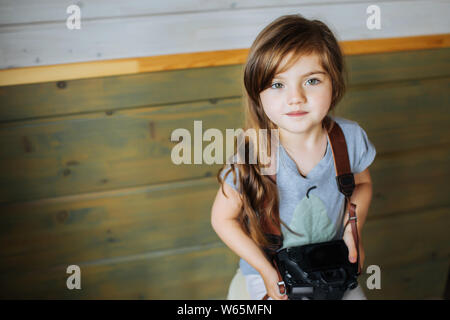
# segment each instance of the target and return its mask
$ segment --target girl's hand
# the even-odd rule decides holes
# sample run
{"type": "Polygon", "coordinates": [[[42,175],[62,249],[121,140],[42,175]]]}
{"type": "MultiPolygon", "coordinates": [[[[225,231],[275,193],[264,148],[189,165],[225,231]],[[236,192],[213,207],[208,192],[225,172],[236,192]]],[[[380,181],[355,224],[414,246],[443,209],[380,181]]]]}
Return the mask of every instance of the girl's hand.
{"type": "MultiPolygon", "coordinates": [[[[347,227],[344,232],[343,239],[348,248],[349,254],[349,261],[354,264],[357,260],[357,251],[350,224],[348,224],[347,227]]],[[[363,267],[364,263],[365,255],[361,239],[361,235],[360,234],[358,235],[359,239],[359,245],[360,261],[361,271],[363,267]]]]}
{"type": "Polygon", "coordinates": [[[272,299],[277,300],[287,300],[288,298],[286,294],[282,295],[281,293],[280,295],[278,283],[279,281],[278,274],[276,270],[272,265],[271,267],[266,269],[265,271],[261,273],[262,278],[263,278],[267,293],[272,299]]]}

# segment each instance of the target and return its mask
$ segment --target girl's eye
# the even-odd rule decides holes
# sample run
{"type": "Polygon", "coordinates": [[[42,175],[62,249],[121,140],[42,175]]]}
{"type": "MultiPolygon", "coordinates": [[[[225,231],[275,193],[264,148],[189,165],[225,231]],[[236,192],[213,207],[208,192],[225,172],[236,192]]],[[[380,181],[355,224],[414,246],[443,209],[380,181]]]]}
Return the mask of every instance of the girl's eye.
{"type": "Polygon", "coordinates": [[[315,85],[321,82],[319,81],[321,80],[314,78],[310,79],[309,80],[308,78],[307,83],[313,84],[311,85],[315,85]],[[311,81],[315,82],[313,83],[309,82],[311,81]]]}
{"type": "Polygon", "coordinates": [[[282,84],[280,83],[273,83],[271,86],[271,88],[276,89],[281,88],[282,84]],[[280,85],[281,86],[276,86],[276,85],[280,85]]]}

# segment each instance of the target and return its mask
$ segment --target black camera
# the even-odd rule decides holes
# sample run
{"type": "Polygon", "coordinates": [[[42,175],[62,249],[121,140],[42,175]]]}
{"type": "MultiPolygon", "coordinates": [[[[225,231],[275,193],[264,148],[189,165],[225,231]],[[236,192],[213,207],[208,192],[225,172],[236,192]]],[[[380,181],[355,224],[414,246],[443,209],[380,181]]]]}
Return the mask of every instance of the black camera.
{"type": "Polygon", "coordinates": [[[337,300],[342,299],[344,292],[348,289],[353,289],[357,287],[358,268],[357,263],[351,263],[348,258],[348,249],[343,239],[325,242],[287,248],[278,251],[275,256],[275,261],[286,288],[286,293],[291,300],[300,300],[304,298],[315,300],[337,300]]]}

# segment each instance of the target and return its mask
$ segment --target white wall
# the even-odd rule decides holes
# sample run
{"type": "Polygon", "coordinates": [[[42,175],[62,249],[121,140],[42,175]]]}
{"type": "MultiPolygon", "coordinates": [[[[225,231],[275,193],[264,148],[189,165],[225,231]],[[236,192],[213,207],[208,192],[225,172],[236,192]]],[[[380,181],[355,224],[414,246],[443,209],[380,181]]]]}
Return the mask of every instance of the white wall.
{"type": "Polygon", "coordinates": [[[300,13],[308,18],[317,18],[328,24],[339,40],[372,39],[446,33],[450,33],[450,0],[396,0],[384,1],[344,0],[170,0],[137,0],[133,1],[113,0],[38,0],[0,0],[0,69],[110,59],[241,48],[248,48],[259,31],[272,20],[283,14],[300,13]],[[71,4],[77,4],[81,10],[81,30],[69,30],[66,25],[67,14],[65,9],[71,4]],[[369,30],[366,26],[367,6],[377,4],[381,10],[381,30],[369,30]]]}

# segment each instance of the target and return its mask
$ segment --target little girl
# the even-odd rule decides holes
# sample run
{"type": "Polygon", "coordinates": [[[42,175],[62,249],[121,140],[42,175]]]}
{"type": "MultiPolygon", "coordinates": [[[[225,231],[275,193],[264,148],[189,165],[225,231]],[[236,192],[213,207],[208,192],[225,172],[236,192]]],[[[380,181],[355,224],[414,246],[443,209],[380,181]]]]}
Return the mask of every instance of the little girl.
{"type": "MultiPolygon", "coordinates": [[[[357,252],[349,223],[344,230],[348,217],[344,204],[344,196],[338,191],[332,152],[324,122],[327,116],[340,125],[346,139],[351,170],[354,174],[356,187],[350,201],[356,205],[359,240],[372,197],[371,179],[368,167],[374,160],[376,151],[365,132],[356,122],[330,115],[345,92],[344,62],[341,51],[336,39],[327,26],[318,20],[308,20],[299,15],[287,15],[276,19],[260,32],[250,49],[244,72],[244,83],[246,91],[245,129],[278,129],[279,136],[276,184],[266,175],[261,174],[262,161],[223,165],[217,176],[221,184],[213,205],[211,221],[215,231],[228,247],[241,257],[238,272],[245,276],[248,293],[252,299],[260,299],[267,293],[271,299],[288,299],[279,292],[277,271],[262,250],[268,243],[261,226],[261,217],[270,217],[277,209],[281,222],[281,230],[283,237],[283,248],[340,239],[344,240],[349,250],[349,261],[356,262],[357,252]]],[[[359,286],[346,292],[343,299],[366,299],[359,286]]],[[[363,266],[364,252],[360,240],[360,265],[363,266]]],[[[253,143],[247,139],[244,145],[248,146],[253,143]]]]}

